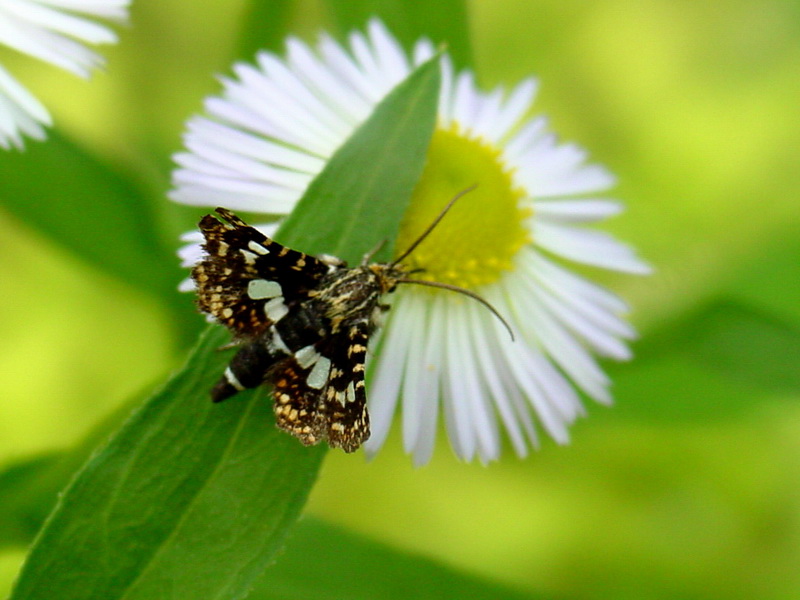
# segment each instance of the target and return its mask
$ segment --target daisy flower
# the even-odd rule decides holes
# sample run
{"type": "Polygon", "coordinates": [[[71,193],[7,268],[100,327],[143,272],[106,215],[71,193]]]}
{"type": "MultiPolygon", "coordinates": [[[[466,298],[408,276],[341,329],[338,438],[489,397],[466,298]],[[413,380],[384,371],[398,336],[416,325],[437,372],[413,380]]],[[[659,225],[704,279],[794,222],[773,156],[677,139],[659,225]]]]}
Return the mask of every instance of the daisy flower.
{"type": "MultiPolygon", "coordinates": [[[[610,403],[609,382],[594,355],[622,360],[631,356],[625,341],[635,334],[621,316],[628,308],[617,296],[566,268],[571,263],[637,274],[649,271],[628,247],[585,225],[621,212],[620,204],[603,196],[614,180],[604,168],[586,163],[586,153],[574,145],[558,143],[543,118],[526,119],[537,88],[534,80],[523,81],[506,95],[500,88],[487,94],[477,89],[472,71],[456,73],[445,54],[436,128],[423,175],[416,187],[395,245],[399,252],[408,247],[455,194],[477,182],[479,187],[463,197],[405,263],[411,268],[424,268],[423,278],[468,288],[486,299],[507,319],[517,336],[513,342],[501,322],[477,302],[448,291],[417,286],[399,286],[382,330],[372,341],[367,383],[372,433],[364,448],[372,455],[383,445],[398,404],[402,404],[403,445],[419,465],[432,456],[440,412],[455,453],[464,460],[492,461],[500,456],[503,429],[519,456],[538,445],[540,429],[560,443],[568,442],[568,425],[584,412],[579,391],[600,403],[610,403]]],[[[431,42],[419,40],[410,59],[380,21],[372,20],[366,34],[352,33],[347,49],[323,34],[316,48],[289,38],[285,59],[266,52],[257,55],[257,65],[235,64],[236,79],[223,79],[224,93],[205,102],[207,115],[190,119],[184,139],[188,152],[177,154],[172,199],[181,203],[276,215],[289,213],[330,156],[369,115],[378,102],[417,65],[435,54],[431,42]]],[[[181,251],[186,265],[197,261],[202,253],[196,244],[181,251]]]]}
{"type": "MultiPolygon", "coordinates": [[[[101,18],[121,21],[127,18],[127,6],[130,0],[1,0],[0,5],[0,44],[87,78],[93,69],[103,64],[102,58],[83,44],[116,43],[116,35],[108,28],[90,19],[101,18]]],[[[47,109],[0,64],[0,146],[23,148],[23,135],[40,140],[45,138],[44,126],[50,126],[52,121],[47,109]]]]}

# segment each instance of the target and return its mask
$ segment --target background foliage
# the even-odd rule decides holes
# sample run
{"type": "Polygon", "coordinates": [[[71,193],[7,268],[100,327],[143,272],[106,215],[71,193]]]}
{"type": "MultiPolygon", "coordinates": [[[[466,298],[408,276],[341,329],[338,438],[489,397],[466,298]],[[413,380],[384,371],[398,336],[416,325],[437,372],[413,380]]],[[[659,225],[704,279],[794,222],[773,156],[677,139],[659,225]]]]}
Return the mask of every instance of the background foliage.
{"type": "Polygon", "coordinates": [[[380,597],[409,597],[397,583],[395,547],[450,566],[439,571],[422,557],[404,557],[405,573],[417,573],[424,588],[463,598],[464,573],[543,597],[604,598],[794,598],[800,582],[800,411],[798,404],[800,352],[800,212],[796,207],[800,16],[795,2],[727,0],[719,3],[522,0],[436,4],[431,13],[403,20],[402,2],[339,2],[335,12],[324,2],[228,2],[198,4],[169,0],[134,0],[131,26],[121,31],[120,45],[106,50],[108,69],[88,84],[15,56],[1,57],[53,110],[57,124],[47,143],[0,156],[2,281],[0,446],[0,595],[6,591],[49,504],[41,501],[52,481],[61,481],[78,466],[51,453],[82,444],[84,458],[98,439],[83,440],[102,421],[117,423],[129,410],[127,401],[145,394],[181,364],[202,323],[187,298],[172,290],[181,273],[173,257],[178,233],[192,228],[202,211],[168,204],[170,154],[178,150],[183,123],[218,86],[213,77],[261,46],[279,48],[286,30],[310,40],[321,26],[343,29],[358,25],[376,4],[405,41],[423,26],[438,40],[464,26],[472,37],[451,39],[451,49],[463,65],[473,62],[484,85],[510,84],[534,72],[543,83],[537,106],[563,138],[579,142],[620,177],[617,193],[630,210],[607,227],[636,246],[659,271],[648,279],[607,277],[605,282],[631,301],[641,337],[633,363],[610,366],[617,403],[611,410],[592,406],[566,448],[549,443],[523,462],[510,455],[488,468],[457,463],[441,438],[432,465],[415,471],[401,450],[397,430],[374,462],[330,452],[306,510],[318,520],[303,520],[278,567],[266,573],[260,598],[317,598],[335,573],[353,574],[335,581],[357,599],[370,594],[349,581],[384,583],[380,597]],[[318,579],[291,569],[309,548],[332,575],[318,579]],[[41,182],[30,177],[29,164],[41,170],[41,182]],[[351,548],[345,556],[324,548],[351,548]]]}

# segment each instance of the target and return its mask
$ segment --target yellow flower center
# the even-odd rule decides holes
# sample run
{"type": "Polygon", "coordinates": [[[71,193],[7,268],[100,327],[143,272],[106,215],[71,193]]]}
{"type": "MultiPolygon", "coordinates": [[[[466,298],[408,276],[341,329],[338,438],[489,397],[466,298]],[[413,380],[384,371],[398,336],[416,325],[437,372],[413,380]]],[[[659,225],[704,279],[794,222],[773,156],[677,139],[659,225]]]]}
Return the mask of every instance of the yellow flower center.
{"type": "Polygon", "coordinates": [[[522,246],[530,241],[529,232],[524,223],[531,211],[519,205],[525,191],[513,185],[511,171],[502,163],[499,151],[481,139],[467,137],[455,124],[447,129],[437,128],[433,135],[424,172],[412,195],[409,207],[403,219],[395,248],[398,254],[406,250],[433,221],[451,198],[476,183],[476,188],[460,198],[434,230],[403,263],[411,269],[424,269],[413,277],[469,288],[497,281],[503,271],[512,269],[512,259],[522,246]]]}

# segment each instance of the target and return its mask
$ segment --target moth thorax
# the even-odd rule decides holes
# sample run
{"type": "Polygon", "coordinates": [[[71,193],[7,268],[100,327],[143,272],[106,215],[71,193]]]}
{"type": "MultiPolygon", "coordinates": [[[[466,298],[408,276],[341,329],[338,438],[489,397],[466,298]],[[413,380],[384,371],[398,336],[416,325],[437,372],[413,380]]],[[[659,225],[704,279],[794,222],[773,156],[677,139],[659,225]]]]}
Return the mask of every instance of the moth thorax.
{"type": "Polygon", "coordinates": [[[369,317],[383,292],[381,277],[367,266],[360,266],[352,269],[338,271],[332,274],[330,282],[319,291],[318,298],[327,304],[327,312],[329,317],[333,319],[345,320],[351,317],[369,317]]]}

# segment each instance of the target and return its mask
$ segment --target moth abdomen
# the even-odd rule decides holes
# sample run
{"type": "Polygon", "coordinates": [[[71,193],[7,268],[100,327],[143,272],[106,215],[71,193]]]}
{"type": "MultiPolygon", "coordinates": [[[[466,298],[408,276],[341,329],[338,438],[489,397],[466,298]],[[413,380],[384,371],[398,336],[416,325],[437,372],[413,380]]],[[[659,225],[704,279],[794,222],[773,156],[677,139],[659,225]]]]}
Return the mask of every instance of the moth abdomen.
{"type": "Polygon", "coordinates": [[[221,402],[241,391],[257,387],[263,383],[265,374],[271,366],[279,357],[274,354],[260,338],[241,347],[230,362],[224,373],[215,386],[211,389],[211,395],[213,402],[221,402]]]}

